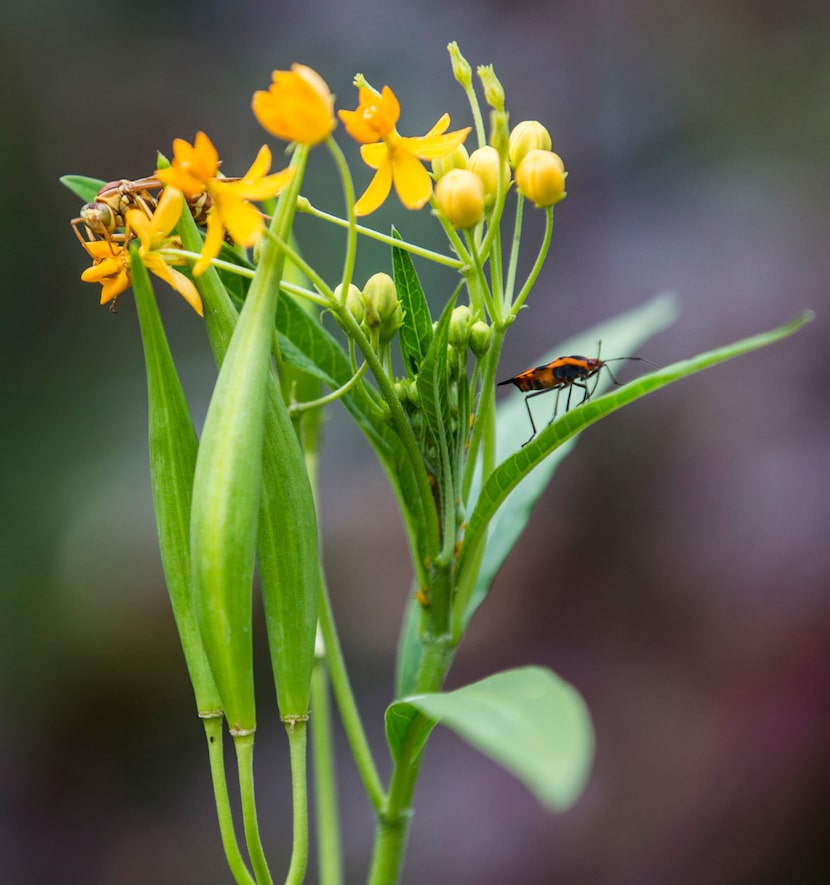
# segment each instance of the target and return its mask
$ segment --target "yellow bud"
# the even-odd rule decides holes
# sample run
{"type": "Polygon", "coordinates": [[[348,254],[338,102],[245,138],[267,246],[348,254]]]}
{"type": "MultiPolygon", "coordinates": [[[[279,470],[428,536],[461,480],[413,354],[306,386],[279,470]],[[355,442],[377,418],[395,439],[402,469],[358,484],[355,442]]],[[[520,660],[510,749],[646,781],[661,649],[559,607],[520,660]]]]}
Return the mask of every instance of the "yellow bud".
{"type": "Polygon", "coordinates": [[[467,168],[469,156],[467,150],[463,145],[459,145],[455,150],[450,153],[432,160],[431,166],[436,179],[439,179],[448,173],[451,169],[463,169],[467,168]]]}
{"type": "Polygon", "coordinates": [[[489,209],[494,204],[498,190],[499,172],[501,167],[502,188],[505,192],[510,185],[510,171],[506,164],[502,166],[498,151],[493,147],[488,145],[473,151],[468,161],[467,168],[481,179],[484,189],[485,206],[489,209]]]}
{"type": "Polygon", "coordinates": [[[474,227],[484,216],[484,186],[481,179],[470,170],[454,169],[438,180],[435,190],[435,198],[438,209],[449,221],[453,227],[464,229],[474,227]]]}
{"type": "Polygon", "coordinates": [[[367,282],[361,294],[364,310],[363,322],[370,329],[378,328],[387,320],[394,316],[399,304],[397,293],[393,279],[387,273],[375,273],[367,282]]]}
{"type": "Polygon", "coordinates": [[[564,170],[564,164],[558,154],[545,150],[533,149],[526,154],[515,170],[516,185],[521,194],[531,201],[539,208],[552,206],[560,201],[566,196],[565,181],[567,174],[564,170]]]}
{"type": "Polygon", "coordinates": [[[528,152],[535,149],[550,151],[552,144],[549,132],[542,124],[536,121],[524,121],[516,125],[509,136],[509,155],[510,165],[515,169],[528,152]]]}

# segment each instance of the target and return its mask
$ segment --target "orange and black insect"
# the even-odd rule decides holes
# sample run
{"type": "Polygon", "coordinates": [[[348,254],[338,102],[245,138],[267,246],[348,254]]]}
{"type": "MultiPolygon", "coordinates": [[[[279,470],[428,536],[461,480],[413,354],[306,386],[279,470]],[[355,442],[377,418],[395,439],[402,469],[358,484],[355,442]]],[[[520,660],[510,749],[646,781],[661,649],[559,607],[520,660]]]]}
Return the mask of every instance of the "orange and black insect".
{"type": "Polygon", "coordinates": [[[528,445],[538,433],[529,403],[530,398],[556,390],[553,415],[549,423],[553,423],[557,415],[559,395],[564,388],[568,389],[565,411],[569,410],[574,387],[578,387],[583,391],[582,404],[592,396],[599,381],[598,375],[603,368],[607,370],[614,384],[621,385],[608,366],[608,362],[625,360],[642,361],[656,367],[655,363],[640,357],[623,357],[604,360],[600,359],[600,341],[596,358],[575,355],[558,357],[547,364],[526,370],[504,381],[499,382],[497,386],[513,384],[522,392],[533,391],[525,397],[525,403],[533,431],[531,437],[522,446],[528,445]],[[594,385],[589,388],[588,380],[597,377],[594,385]]]}

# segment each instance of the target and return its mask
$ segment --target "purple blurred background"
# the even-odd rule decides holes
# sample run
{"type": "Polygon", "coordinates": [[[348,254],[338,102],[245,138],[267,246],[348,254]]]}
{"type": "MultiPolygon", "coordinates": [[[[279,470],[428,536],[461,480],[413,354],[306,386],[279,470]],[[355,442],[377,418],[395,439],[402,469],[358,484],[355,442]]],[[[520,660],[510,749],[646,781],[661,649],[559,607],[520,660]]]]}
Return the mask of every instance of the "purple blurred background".
{"type": "MultiPolygon", "coordinates": [[[[113,316],[97,305],[98,291],[77,279],[86,262],[67,224],[78,202],[56,182],[61,173],[137,178],[151,170],[155,152],[203,127],[216,143],[229,174],[245,167],[264,138],[248,110],[251,92],[266,85],[271,69],[301,60],[321,71],[345,107],[354,106],[353,73],[394,88],[404,108],[401,131],[419,135],[445,110],[466,126],[464,98],[452,79],[444,45],[455,38],[473,64],[494,62],[513,118],[545,121],[569,170],[568,199],[558,210],[551,261],[507,342],[506,375],[522,369],[561,339],[670,287],[682,300],[681,320],[641,352],[663,364],[779,324],[810,306],[818,319],[796,337],[661,392],[590,429],[556,476],[460,651],[451,687],[525,662],[549,665],[583,691],[595,720],[599,750],[588,790],[573,809],[559,817],[543,813],[523,787],[452,735],[437,730],[428,748],[404,881],[600,885],[801,885],[830,882],[830,592],[827,311],[830,300],[830,5],[818,2],[513,2],[509,3],[367,2],[72,4],[45,1],[0,9],[0,158],[3,425],[0,779],[0,880],[22,884],[229,883],[215,823],[205,750],[161,577],[148,483],[143,362],[131,295],[113,316]]],[[[325,556],[344,647],[374,746],[386,766],[381,713],[390,699],[394,648],[410,575],[402,529],[380,468],[341,408],[333,408],[321,476],[325,556]]],[[[277,879],[285,872],[290,835],[287,762],[260,640],[258,790],[266,846],[277,879]]],[[[205,414],[213,364],[200,328],[181,299],[164,296],[163,311],[196,416],[205,414]]],[[[339,734],[348,882],[362,881],[371,845],[372,817],[339,734]]],[[[426,213],[407,215],[393,201],[372,220],[441,246],[436,226],[426,213]]],[[[327,157],[318,151],[307,193],[320,204],[336,183],[327,157]]],[[[306,249],[323,268],[339,266],[338,241],[318,236],[306,249]]],[[[365,249],[357,279],[388,266],[386,251],[365,249]]],[[[447,281],[423,272],[439,303],[447,281]]]]}

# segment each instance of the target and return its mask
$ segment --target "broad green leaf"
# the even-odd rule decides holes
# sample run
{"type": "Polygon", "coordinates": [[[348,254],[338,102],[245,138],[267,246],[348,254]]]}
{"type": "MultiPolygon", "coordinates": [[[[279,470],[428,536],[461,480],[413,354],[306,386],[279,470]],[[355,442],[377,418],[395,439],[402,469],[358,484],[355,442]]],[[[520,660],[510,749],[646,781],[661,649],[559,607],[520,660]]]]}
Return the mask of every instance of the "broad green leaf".
{"type": "MultiPolygon", "coordinates": [[[[407,374],[411,379],[417,375],[428,350],[433,337],[432,321],[428,304],[410,254],[403,249],[392,247],[393,275],[396,288],[404,313],[404,324],[400,330],[400,345],[407,374]]],[[[402,239],[393,227],[392,236],[397,239],[402,239]]]]}
{"type": "Polygon", "coordinates": [[[431,726],[440,722],[519,778],[548,809],[565,810],[577,799],[587,780],[594,751],[594,735],[587,707],[577,691],[550,671],[539,667],[525,667],[497,674],[451,692],[410,696],[389,706],[386,715],[387,738],[394,759],[405,753],[414,757],[422,748],[431,726]]]}
{"type": "MultiPolygon", "coordinates": [[[[489,526],[486,544],[470,602],[465,612],[465,623],[485,597],[498,571],[524,530],[537,500],[549,484],[554,472],[576,443],[576,439],[571,439],[553,452],[517,486],[494,516],[489,526]]],[[[676,300],[671,294],[660,294],[634,309],[591,328],[578,336],[567,340],[538,359],[535,364],[544,364],[563,354],[596,354],[599,340],[603,342],[603,352],[610,356],[624,356],[637,355],[639,347],[647,340],[671,324],[675,320],[678,310],[676,300]]],[[[500,402],[497,411],[497,464],[527,441],[531,431],[525,405],[525,394],[515,391],[500,402]]],[[[478,498],[478,477],[469,497],[467,512],[471,513],[478,498]]],[[[610,380],[601,376],[599,390],[610,380]]],[[[544,416],[536,421],[538,427],[544,426],[544,416]]],[[[544,408],[552,410],[552,404],[545,403],[544,408]]],[[[471,538],[468,529],[464,543],[471,538]]],[[[549,397],[540,397],[536,401],[546,401],[549,397]]]]}
{"type": "MultiPolygon", "coordinates": [[[[484,484],[473,512],[470,517],[458,571],[462,572],[467,562],[474,562],[478,546],[487,538],[488,528],[494,516],[513,490],[557,449],[585,428],[606,415],[637,399],[678,380],[751,351],[767,346],[793,334],[813,318],[813,313],[806,311],[790,322],[778,328],[711,351],[653,372],[600,397],[595,398],[563,415],[539,433],[531,442],[508,457],[498,466],[484,484]]],[[[466,599],[459,593],[457,615],[467,613],[480,599],[466,599]]]]}
{"type": "Polygon", "coordinates": [[[73,194],[86,203],[93,201],[101,189],[106,183],[105,181],[80,175],[65,175],[60,177],[59,181],[73,193],[73,194]]]}
{"type": "Polygon", "coordinates": [[[200,714],[215,714],[221,710],[221,703],[200,636],[191,597],[189,542],[190,505],[198,442],[190,411],[171,354],[147,271],[134,250],[131,256],[132,281],[145,356],[148,392],[150,472],[162,563],[176,623],[200,714]]]}

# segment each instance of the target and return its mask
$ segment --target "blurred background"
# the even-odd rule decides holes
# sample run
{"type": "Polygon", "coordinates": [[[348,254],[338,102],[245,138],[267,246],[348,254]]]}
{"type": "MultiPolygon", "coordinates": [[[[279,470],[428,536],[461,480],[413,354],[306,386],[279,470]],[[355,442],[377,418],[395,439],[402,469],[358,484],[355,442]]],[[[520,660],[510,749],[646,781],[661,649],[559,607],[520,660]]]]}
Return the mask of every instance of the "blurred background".
{"type": "MultiPolygon", "coordinates": [[[[354,72],[393,87],[402,102],[404,134],[421,134],[447,109],[459,127],[469,121],[463,95],[452,79],[445,46],[455,38],[473,65],[493,62],[506,90],[512,121],[535,117],[547,125],[569,171],[568,198],[557,210],[552,257],[507,342],[504,377],[526,368],[560,340],[670,288],[683,304],[679,322],[641,351],[662,365],[777,325],[810,306],[818,319],[795,337],[658,393],[588,430],[556,476],[461,648],[450,686],[528,662],[550,666],[584,693],[594,718],[599,749],[587,792],[567,814],[549,816],[515,780],[448,733],[433,734],[419,790],[404,882],[602,885],[764,885],[830,882],[830,482],[827,337],[830,300],[830,6],[823,2],[593,0],[584,3],[325,0],[279,2],[12,3],[0,8],[0,193],[2,344],[0,675],[0,881],[25,884],[229,883],[216,827],[205,749],[161,576],[148,482],[143,362],[132,296],[125,293],[114,316],[98,305],[99,289],[78,280],[87,262],[68,225],[80,205],[57,181],[62,173],[136,179],[152,171],[155,153],[203,128],[213,137],[229,175],[246,168],[264,137],[249,111],[250,95],[269,82],[271,69],[302,60],[324,75],[344,107],[355,107],[354,72]]],[[[381,470],[341,408],[333,407],[327,427],[321,490],[326,563],[344,647],[372,741],[386,769],[381,713],[391,697],[393,652],[410,576],[403,532],[381,470]]],[[[257,787],[266,846],[277,879],[286,869],[290,837],[287,761],[261,640],[257,787]]],[[[215,371],[199,323],[179,297],[161,292],[164,317],[197,420],[204,414],[215,371]]],[[[373,838],[371,814],[339,734],[348,882],[362,882],[373,838]]],[[[372,221],[442,247],[437,226],[427,213],[406,214],[393,199],[372,221]]],[[[340,239],[307,224],[306,251],[333,276],[339,264],[340,239]]],[[[313,157],[309,197],[337,210],[331,164],[322,150],[313,157]]],[[[385,249],[362,252],[357,281],[389,265],[385,249]]],[[[439,305],[453,284],[423,267],[424,281],[439,305]]],[[[356,161],[357,187],[370,178],[356,161]]]]}

